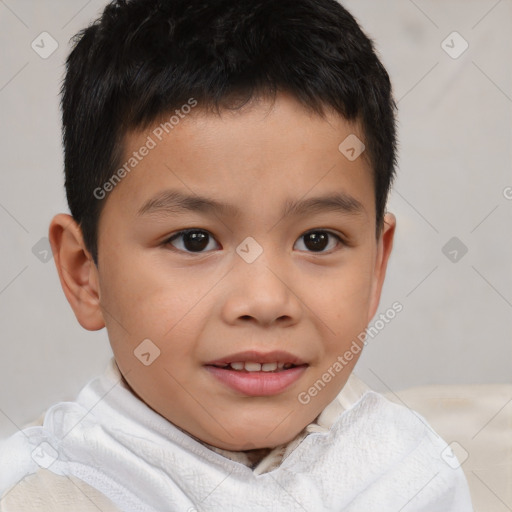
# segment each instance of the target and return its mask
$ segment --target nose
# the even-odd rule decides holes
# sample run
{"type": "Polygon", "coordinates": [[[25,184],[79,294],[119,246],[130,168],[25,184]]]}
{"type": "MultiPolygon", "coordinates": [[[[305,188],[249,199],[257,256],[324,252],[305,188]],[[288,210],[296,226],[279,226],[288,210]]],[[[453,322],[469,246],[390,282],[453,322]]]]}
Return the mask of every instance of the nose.
{"type": "Polygon", "coordinates": [[[252,323],[264,326],[279,325],[284,327],[293,325],[299,321],[303,311],[303,307],[291,278],[291,272],[283,271],[282,266],[270,265],[266,258],[262,258],[250,264],[240,260],[230,274],[229,287],[227,291],[227,297],[223,305],[222,314],[225,321],[231,325],[248,323],[252,323]]]}

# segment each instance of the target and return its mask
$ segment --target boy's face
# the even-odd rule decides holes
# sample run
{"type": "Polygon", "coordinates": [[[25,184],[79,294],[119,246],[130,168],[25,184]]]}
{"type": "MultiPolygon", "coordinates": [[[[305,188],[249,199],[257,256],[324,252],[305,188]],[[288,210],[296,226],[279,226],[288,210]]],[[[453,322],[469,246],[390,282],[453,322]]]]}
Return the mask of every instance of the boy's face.
{"type": "Polygon", "coordinates": [[[127,382],[148,405],[177,426],[205,442],[231,451],[275,446],[291,440],[335,398],[350,375],[358,355],[344,368],[333,372],[338,356],[344,355],[375,313],[393,237],[394,219],[389,215],[382,236],[376,240],[374,189],[369,163],[362,156],[351,162],[337,148],[348,135],[363,136],[356,126],[333,114],[324,119],[307,113],[294,99],[280,93],[273,107],[267,100],[220,116],[196,111],[183,119],[160,142],[152,130],[127,136],[124,162],[148,142],[148,134],[156,145],[111,192],[101,214],[98,239],[99,265],[90,269],[98,290],[99,304],[117,362],[127,382]],[[265,363],[302,362],[302,366],[274,373],[256,373],[211,367],[212,361],[260,363],[263,356],[277,350],[288,354],[270,354],[265,363]],[[200,197],[226,205],[223,210],[208,206],[200,197]],[[231,356],[249,350],[261,355],[231,356]],[[189,235],[170,238],[184,230],[193,230],[189,235]],[[307,392],[316,382],[319,392],[307,392]]]}

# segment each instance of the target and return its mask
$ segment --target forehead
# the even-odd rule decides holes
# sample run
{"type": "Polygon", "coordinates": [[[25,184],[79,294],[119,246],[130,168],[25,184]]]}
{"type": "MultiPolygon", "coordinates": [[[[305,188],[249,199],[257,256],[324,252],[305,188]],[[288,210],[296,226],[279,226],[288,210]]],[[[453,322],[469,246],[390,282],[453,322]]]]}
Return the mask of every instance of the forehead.
{"type": "Polygon", "coordinates": [[[234,111],[226,110],[216,113],[188,108],[163,117],[147,129],[128,133],[124,142],[124,152],[120,168],[126,168],[123,179],[115,186],[108,203],[123,203],[127,213],[138,215],[152,200],[156,201],[169,189],[181,191],[189,196],[200,195],[233,206],[231,213],[271,207],[287,210],[293,201],[336,191],[342,195],[346,203],[358,204],[369,214],[374,208],[374,197],[372,172],[364,151],[357,158],[350,158],[362,149],[356,144],[364,139],[359,123],[350,123],[337,114],[327,111],[324,117],[305,110],[295,99],[279,93],[273,102],[260,99],[234,111]]]}

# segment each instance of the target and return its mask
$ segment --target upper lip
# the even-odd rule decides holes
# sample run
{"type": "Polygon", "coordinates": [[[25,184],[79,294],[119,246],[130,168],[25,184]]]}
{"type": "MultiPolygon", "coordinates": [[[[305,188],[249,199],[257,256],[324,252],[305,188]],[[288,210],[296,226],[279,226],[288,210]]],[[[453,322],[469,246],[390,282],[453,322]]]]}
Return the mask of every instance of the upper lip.
{"type": "Polygon", "coordinates": [[[296,365],[302,365],[306,364],[305,361],[294,355],[285,351],[260,352],[255,350],[245,351],[236,353],[205,363],[205,365],[215,365],[226,364],[234,362],[246,362],[269,363],[275,362],[290,363],[296,365]]]}

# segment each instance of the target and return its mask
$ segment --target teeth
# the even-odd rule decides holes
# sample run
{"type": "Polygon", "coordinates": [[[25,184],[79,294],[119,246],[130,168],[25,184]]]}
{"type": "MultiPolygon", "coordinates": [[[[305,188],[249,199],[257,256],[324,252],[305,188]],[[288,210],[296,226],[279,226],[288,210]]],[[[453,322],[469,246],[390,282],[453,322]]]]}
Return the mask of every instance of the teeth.
{"type": "Polygon", "coordinates": [[[260,363],[250,362],[246,362],[245,365],[245,370],[251,372],[257,372],[261,371],[262,366],[260,363]]]}
{"type": "Polygon", "coordinates": [[[264,371],[273,371],[277,369],[278,363],[276,362],[272,363],[265,363],[261,365],[261,369],[264,371]]]}
{"type": "Polygon", "coordinates": [[[248,372],[270,372],[278,370],[293,368],[291,367],[295,366],[291,363],[274,362],[270,363],[244,362],[233,362],[229,365],[227,364],[222,367],[226,368],[230,367],[231,369],[239,371],[244,370],[248,372]]]}

